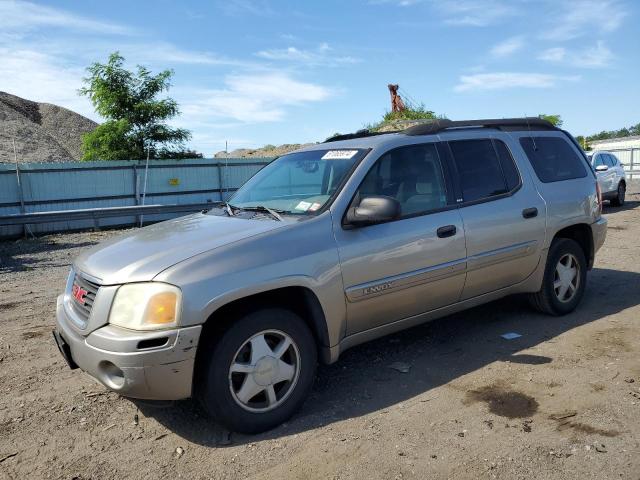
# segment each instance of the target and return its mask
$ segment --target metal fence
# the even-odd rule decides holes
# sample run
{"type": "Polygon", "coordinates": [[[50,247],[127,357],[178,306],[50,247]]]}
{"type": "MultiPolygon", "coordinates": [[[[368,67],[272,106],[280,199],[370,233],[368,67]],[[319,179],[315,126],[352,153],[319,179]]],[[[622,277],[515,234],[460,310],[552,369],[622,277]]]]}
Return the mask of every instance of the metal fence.
{"type": "MultiPolygon", "coordinates": [[[[628,180],[640,180],[640,148],[626,147],[628,148],[602,148],[602,149],[612,153],[624,164],[624,167],[628,180]]],[[[595,150],[597,150],[597,146],[595,146],[595,150]]]]}
{"type": "MultiPolygon", "coordinates": [[[[149,222],[167,219],[189,210],[188,205],[193,205],[193,210],[201,209],[202,205],[227,200],[244,182],[273,159],[269,158],[251,159],[223,159],[151,160],[147,171],[144,161],[126,161],[55,163],[9,164],[0,164],[0,217],[16,214],[113,207],[126,207],[143,205],[172,205],[171,213],[145,213],[144,221],[149,222]]],[[[0,226],[0,238],[19,236],[25,230],[34,234],[120,225],[134,225],[139,219],[138,212],[124,216],[106,216],[106,218],[69,216],[69,220],[60,220],[23,226],[0,226]]],[[[153,208],[150,212],[167,211],[153,208]]]]}

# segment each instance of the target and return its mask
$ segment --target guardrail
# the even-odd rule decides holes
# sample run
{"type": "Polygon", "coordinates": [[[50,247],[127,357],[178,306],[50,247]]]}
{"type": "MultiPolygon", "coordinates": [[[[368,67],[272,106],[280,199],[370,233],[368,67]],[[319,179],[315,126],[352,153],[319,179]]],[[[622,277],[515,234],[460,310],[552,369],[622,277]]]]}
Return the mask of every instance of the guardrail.
{"type": "Polygon", "coordinates": [[[70,210],[54,211],[6,215],[0,216],[0,226],[14,226],[64,221],[62,222],[77,220],[94,220],[95,227],[98,227],[98,219],[110,217],[120,217],[175,213],[186,213],[199,211],[220,205],[220,202],[208,202],[206,203],[188,204],[178,205],[174,204],[170,205],[157,205],[112,207],[70,210]]]}

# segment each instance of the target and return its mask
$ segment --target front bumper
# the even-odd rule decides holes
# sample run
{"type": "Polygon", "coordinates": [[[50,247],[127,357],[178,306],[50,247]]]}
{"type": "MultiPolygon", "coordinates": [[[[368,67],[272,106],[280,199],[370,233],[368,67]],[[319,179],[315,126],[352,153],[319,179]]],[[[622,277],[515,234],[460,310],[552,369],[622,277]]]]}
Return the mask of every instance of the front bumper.
{"type": "Polygon", "coordinates": [[[198,340],[201,332],[201,326],[187,327],[164,331],[144,332],[137,332],[110,325],[107,325],[93,331],[86,337],[78,333],[71,325],[64,308],[62,295],[57,300],[56,333],[66,343],[71,359],[71,366],[76,365],[111,390],[124,396],[152,400],[176,400],[190,397],[192,392],[192,381],[198,340]]]}

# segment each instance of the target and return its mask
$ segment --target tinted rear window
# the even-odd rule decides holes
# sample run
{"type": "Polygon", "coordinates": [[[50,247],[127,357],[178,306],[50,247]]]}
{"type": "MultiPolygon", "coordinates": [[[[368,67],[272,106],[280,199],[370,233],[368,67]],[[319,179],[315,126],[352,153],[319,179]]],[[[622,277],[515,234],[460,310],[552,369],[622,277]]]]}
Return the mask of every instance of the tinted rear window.
{"type": "Polygon", "coordinates": [[[578,155],[565,139],[556,137],[521,137],[520,142],[538,177],[541,181],[547,183],[586,177],[587,173],[584,160],[578,155]]]}
{"type": "Polygon", "coordinates": [[[500,161],[497,155],[491,140],[482,140],[473,140],[453,141],[449,143],[458,172],[464,202],[472,201],[509,192],[500,161]]]}
{"type": "Polygon", "coordinates": [[[506,145],[501,141],[495,140],[494,144],[498,153],[507,185],[508,190],[511,191],[520,185],[520,177],[517,168],[511,155],[506,145]]]}

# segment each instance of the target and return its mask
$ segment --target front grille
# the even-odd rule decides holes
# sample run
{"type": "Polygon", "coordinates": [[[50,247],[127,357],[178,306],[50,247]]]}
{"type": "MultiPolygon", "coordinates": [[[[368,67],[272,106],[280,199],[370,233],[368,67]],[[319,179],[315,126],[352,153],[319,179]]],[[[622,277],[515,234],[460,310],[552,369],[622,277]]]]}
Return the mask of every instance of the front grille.
{"type": "Polygon", "coordinates": [[[74,278],[70,303],[71,303],[73,310],[85,321],[87,321],[89,317],[99,288],[98,284],[91,282],[76,273],[74,278]],[[81,295],[76,293],[80,291],[81,295]]]}

